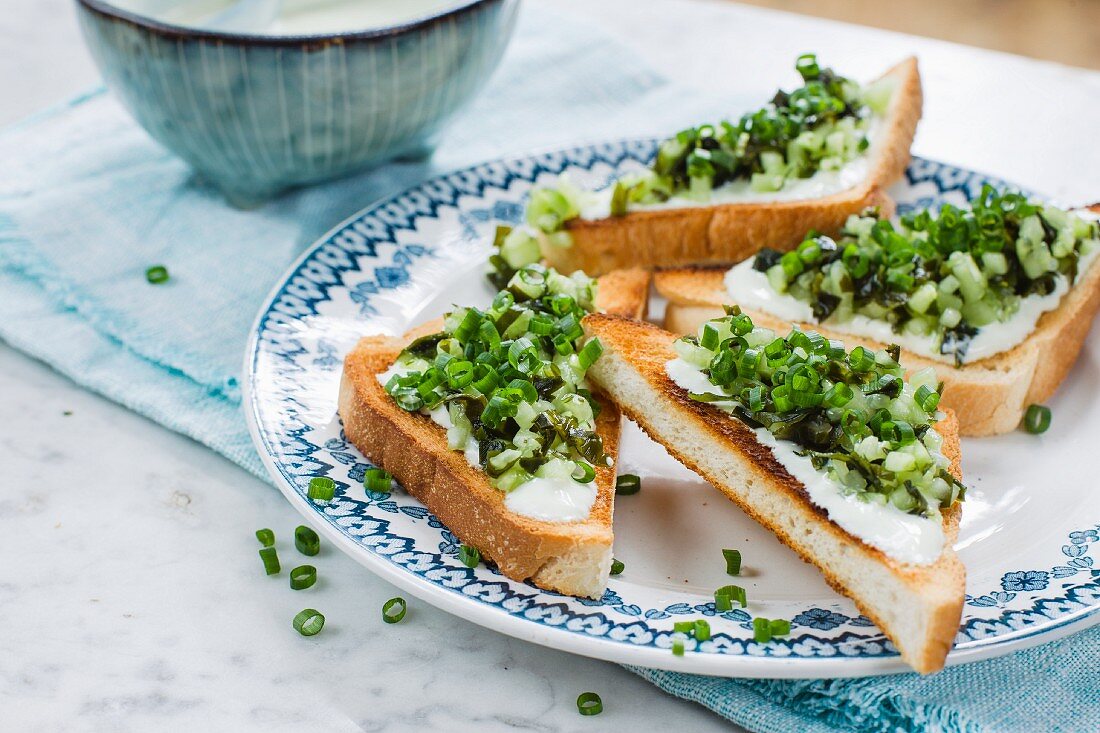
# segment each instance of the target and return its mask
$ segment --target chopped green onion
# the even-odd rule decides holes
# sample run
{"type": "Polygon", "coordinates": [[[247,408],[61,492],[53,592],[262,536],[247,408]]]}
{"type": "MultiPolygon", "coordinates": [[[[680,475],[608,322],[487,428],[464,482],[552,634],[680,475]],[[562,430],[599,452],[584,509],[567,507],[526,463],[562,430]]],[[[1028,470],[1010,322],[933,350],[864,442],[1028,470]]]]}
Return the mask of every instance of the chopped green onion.
{"type": "Polygon", "coordinates": [[[264,547],[258,551],[263,562],[265,571],[267,575],[272,575],[277,574],[281,571],[281,566],[278,558],[276,549],[273,547],[264,547]]]}
{"type": "Polygon", "coordinates": [[[710,639],[711,635],[711,629],[708,621],[704,619],[699,619],[694,622],[693,635],[697,641],[705,641],[710,639]]]}
{"type": "Polygon", "coordinates": [[[334,480],[328,477],[319,476],[311,479],[308,486],[308,496],[311,500],[318,501],[330,501],[334,498],[336,485],[334,480]]]}
{"type": "Polygon", "coordinates": [[[621,574],[625,568],[625,564],[613,557],[610,573],[613,576],[621,574]]]}
{"type": "Polygon", "coordinates": [[[304,526],[298,526],[295,530],[295,546],[300,553],[307,556],[314,556],[318,554],[320,549],[320,542],[319,537],[315,531],[309,527],[304,526]]]}
{"type": "Polygon", "coordinates": [[[480,562],[481,558],[480,551],[476,548],[462,543],[459,549],[459,560],[465,565],[470,568],[475,568],[480,562]]]}
{"type": "Polygon", "coordinates": [[[1045,432],[1049,429],[1052,418],[1052,414],[1050,408],[1046,406],[1035,404],[1031,404],[1027,409],[1024,420],[1024,425],[1026,432],[1034,434],[1040,434],[1045,432]]]}
{"type": "Polygon", "coordinates": [[[641,487],[640,477],[633,474],[622,474],[617,477],[616,482],[616,495],[630,495],[638,493],[641,487]]]}
{"type": "Polygon", "coordinates": [[[743,587],[736,585],[727,585],[716,590],[714,594],[716,611],[722,612],[732,610],[732,605],[733,601],[737,601],[742,608],[747,607],[747,594],[743,587]]]}
{"type": "Polygon", "coordinates": [[[321,631],[325,622],[325,618],[321,613],[314,609],[307,608],[297,614],[293,620],[293,625],[294,629],[303,636],[311,636],[315,635],[321,631]]]}
{"type": "Polygon", "coordinates": [[[389,493],[392,489],[392,476],[384,470],[377,468],[370,468],[366,470],[364,477],[364,484],[367,490],[378,493],[389,493]]]}
{"type": "Polygon", "coordinates": [[[275,533],[270,529],[264,528],[256,531],[255,535],[261,544],[265,548],[274,546],[275,542],[275,533]]]}
{"type": "Polygon", "coordinates": [[[685,647],[684,640],[678,638],[672,640],[671,649],[674,656],[684,656],[685,647]]]}
{"type": "Polygon", "coordinates": [[[306,589],[314,585],[317,579],[317,572],[315,567],[311,565],[303,565],[294,568],[290,573],[290,585],[293,590],[299,590],[306,589]]]}
{"type": "Polygon", "coordinates": [[[723,549],[722,553],[726,563],[726,571],[728,575],[737,576],[740,574],[742,558],[739,550],[733,549],[723,549]]]}
{"type": "Polygon", "coordinates": [[[689,634],[693,632],[695,627],[694,621],[674,622],[674,632],[689,634]]]}
{"type": "Polygon", "coordinates": [[[405,600],[400,597],[394,597],[385,602],[382,608],[382,618],[385,623],[390,624],[395,624],[401,621],[405,617],[407,610],[407,605],[405,600]]]}
{"type": "Polygon", "coordinates": [[[784,619],[775,619],[770,621],[769,626],[769,630],[772,637],[784,636],[789,635],[791,627],[789,621],[784,619]]]}
{"type": "Polygon", "coordinates": [[[592,716],[600,714],[603,710],[602,700],[598,694],[594,692],[585,692],[578,695],[577,702],[578,711],[581,715],[588,716],[592,716]]]}
{"type": "Polygon", "coordinates": [[[765,643],[770,641],[772,637],[770,622],[767,618],[758,617],[753,619],[754,641],[761,643],[765,643]]]}
{"type": "Polygon", "coordinates": [[[167,268],[161,265],[148,267],[145,273],[147,281],[151,284],[160,284],[169,281],[169,274],[167,268]]]}
{"type": "Polygon", "coordinates": [[[575,471],[573,477],[577,482],[584,484],[589,483],[594,480],[596,475],[593,467],[584,461],[578,461],[576,465],[581,474],[580,476],[577,476],[575,471]]]}
{"type": "Polygon", "coordinates": [[[578,357],[582,369],[588,369],[599,357],[603,352],[602,346],[598,338],[593,338],[584,345],[578,355],[578,357]]]}

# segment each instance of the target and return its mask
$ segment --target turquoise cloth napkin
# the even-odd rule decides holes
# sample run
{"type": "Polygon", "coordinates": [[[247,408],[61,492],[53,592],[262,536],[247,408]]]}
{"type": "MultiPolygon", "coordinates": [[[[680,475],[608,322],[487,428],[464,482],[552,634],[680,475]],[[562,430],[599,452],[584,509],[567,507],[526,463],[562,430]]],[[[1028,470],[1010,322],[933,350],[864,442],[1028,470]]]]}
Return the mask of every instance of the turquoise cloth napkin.
{"type": "MultiPolygon", "coordinates": [[[[335,224],[377,198],[396,193],[433,174],[499,156],[590,140],[656,133],[730,110],[744,109],[771,92],[761,87],[718,102],[666,83],[617,43],[536,4],[523,9],[517,35],[487,90],[448,128],[435,155],[427,161],[392,164],[378,170],[288,195],[254,212],[233,211],[182,163],[150,140],[104,90],[94,91],[0,132],[0,337],[85,386],[213,448],[262,478],[268,479],[249,440],[240,407],[240,368],[252,321],[267,292],[299,252],[335,224]],[[167,264],[172,282],[155,288],[144,283],[144,271],[151,264],[167,264]]],[[[779,681],[710,678],[640,669],[632,670],[668,692],[695,701],[754,731],[1023,731],[1100,730],[1099,628],[1075,637],[996,660],[954,669],[928,679],[907,675],[852,681],[821,680],[779,681]]]]}

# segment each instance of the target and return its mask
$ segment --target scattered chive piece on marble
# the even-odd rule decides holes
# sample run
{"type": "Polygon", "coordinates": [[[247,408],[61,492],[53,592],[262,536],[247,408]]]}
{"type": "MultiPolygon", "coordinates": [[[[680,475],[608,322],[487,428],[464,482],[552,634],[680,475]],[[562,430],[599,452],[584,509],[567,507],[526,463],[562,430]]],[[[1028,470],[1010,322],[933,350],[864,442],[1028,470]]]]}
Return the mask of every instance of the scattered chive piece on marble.
{"type": "Polygon", "coordinates": [[[303,636],[311,636],[320,632],[325,623],[325,618],[321,613],[314,609],[307,608],[297,614],[293,620],[293,627],[303,636]]]}
{"type": "Polygon", "coordinates": [[[162,265],[156,265],[148,268],[145,273],[147,281],[151,284],[161,284],[169,280],[169,274],[167,268],[162,265]]]}

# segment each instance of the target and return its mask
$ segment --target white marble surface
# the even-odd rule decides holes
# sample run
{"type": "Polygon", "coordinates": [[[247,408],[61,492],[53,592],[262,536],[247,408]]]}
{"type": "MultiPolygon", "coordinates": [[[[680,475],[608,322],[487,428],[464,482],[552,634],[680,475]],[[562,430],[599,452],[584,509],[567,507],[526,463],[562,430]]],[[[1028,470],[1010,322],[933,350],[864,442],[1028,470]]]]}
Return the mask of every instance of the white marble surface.
{"type": "MultiPolygon", "coordinates": [[[[401,626],[384,626],[378,608],[395,590],[343,556],[325,550],[315,561],[323,578],[314,589],[294,594],[286,586],[286,573],[270,579],[261,574],[253,531],[263,525],[276,530],[285,567],[298,559],[288,541],[299,518],[276,491],[200,446],[83,390],[0,343],[0,605],[6,629],[0,636],[0,730],[492,730],[729,729],[730,725],[700,707],[665,696],[619,667],[544,649],[501,636],[415,603],[401,626]],[[292,615],[305,606],[322,609],[329,621],[316,638],[302,639],[289,627],[292,615]],[[574,697],[586,689],[603,694],[607,711],[597,719],[577,716],[574,697]]],[[[1073,202],[1100,199],[1100,147],[1092,144],[1100,97],[1100,75],[931,41],[715,3],[558,0],[558,6],[587,15],[633,45],[659,69],[719,88],[754,87],[767,94],[798,52],[813,49],[840,68],[873,68],[901,54],[919,53],[926,80],[927,107],[916,147],[923,154],[999,174],[1073,202]]],[[[6,0],[0,18],[0,125],[87,87],[97,76],[79,41],[70,0],[6,0]]]]}

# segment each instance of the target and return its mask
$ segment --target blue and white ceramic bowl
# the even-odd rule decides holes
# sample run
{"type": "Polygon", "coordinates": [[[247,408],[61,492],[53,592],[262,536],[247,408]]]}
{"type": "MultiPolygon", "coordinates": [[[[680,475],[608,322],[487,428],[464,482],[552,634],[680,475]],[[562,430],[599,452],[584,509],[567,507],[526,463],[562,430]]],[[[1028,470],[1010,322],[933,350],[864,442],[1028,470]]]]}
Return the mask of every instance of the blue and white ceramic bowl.
{"type": "Polygon", "coordinates": [[[254,204],[284,189],[340,176],[397,157],[427,153],[440,126],[482,87],[498,63],[514,27],[518,0],[458,0],[445,11],[393,27],[328,35],[272,36],[215,32],[166,24],[116,7],[105,0],[78,0],[80,22],[87,42],[107,81],[138,121],[152,136],[183,158],[238,205],[254,204]]]}

